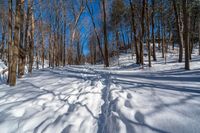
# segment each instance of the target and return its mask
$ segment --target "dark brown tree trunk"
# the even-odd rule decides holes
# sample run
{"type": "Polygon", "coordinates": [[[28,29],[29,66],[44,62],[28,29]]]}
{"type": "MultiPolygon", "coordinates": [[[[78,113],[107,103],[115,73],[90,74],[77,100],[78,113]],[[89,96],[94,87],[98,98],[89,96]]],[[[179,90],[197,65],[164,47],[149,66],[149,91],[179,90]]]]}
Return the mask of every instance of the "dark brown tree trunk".
{"type": "Polygon", "coordinates": [[[141,24],[142,30],[141,37],[140,46],[141,44],[140,49],[140,62],[143,68],[144,62],[143,51],[143,47],[144,43],[143,45],[144,41],[144,34],[145,30],[144,27],[145,21],[144,23],[145,17],[145,12],[146,0],[143,0],[142,3],[142,17],[141,24]]]}
{"type": "Polygon", "coordinates": [[[189,25],[189,15],[188,6],[188,2],[187,0],[183,0],[182,6],[183,8],[183,17],[184,29],[183,36],[184,34],[184,38],[185,54],[185,68],[186,70],[190,70],[189,55],[189,30],[188,25],[189,27],[188,23],[189,25]]]}
{"type": "Polygon", "coordinates": [[[79,36],[80,33],[78,31],[77,35],[78,33],[77,38],[77,64],[80,65],[80,60],[81,54],[80,51],[81,53],[80,44],[80,34],[79,36]]]}
{"type": "Polygon", "coordinates": [[[54,42],[53,47],[53,51],[52,49],[53,55],[52,63],[53,67],[52,65],[53,69],[55,65],[55,57],[56,59],[55,54],[56,54],[55,51],[56,53],[55,47],[56,49],[56,33],[54,33],[54,40],[53,44],[54,42]]]}
{"type": "Polygon", "coordinates": [[[157,60],[156,57],[156,49],[155,42],[155,38],[154,33],[155,35],[154,30],[154,26],[155,28],[154,23],[154,18],[155,6],[155,2],[156,1],[152,0],[152,17],[151,15],[152,23],[152,34],[153,48],[153,60],[156,61],[157,60]]]}
{"type": "Polygon", "coordinates": [[[131,14],[132,28],[134,36],[134,41],[135,45],[133,46],[135,46],[136,60],[136,64],[140,64],[140,57],[138,49],[138,46],[137,41],[138,43],[136,33],[135,17],[135,10],[133,6],[132,0],[129,0],[129,2],[131,9],[131,14]]]}
{"type": "Polygon", "coordinates": [[[63,55],[64,53],[63,58],[63,66],[67,65],[66,64],[66,30],[67,24],[65,19],[64,24],[64,39],[63,37],[64,41],[63,39],[64,43],[64,50],[63,48],[64,52],[63,55]]]}
{"type": "Polygon", "coordinates": [[[37,41],[37,43],[36,46],[37,44],[36,49],[36,68],[39,69],[39,46],[37,45],[39,45],[37,41]]]}
{"type": "Polygon", "coordinates": [[[146,7],[146,16],[147,30],[147,38],[148,52],[148,57],[149,67],[153,66],[151,64],[151,49],[150,36],[150,26],[149,15],[149,11],[148,0],[147,0],[146,7]]]}
{"type": "Polygon", "coordinates": [[[158,22],[158,32],[157,30],[158,38],[158,49],[160,52],[161,48],[161,43],[160,45],[161,41],[160,32],[161,28],[160,23],[160,19],[158,22]]]}
{"type": "Polygon", "coordinates": [[[29,6],[30,9],[31,23],[30,37],[29,42],[29,66],[28,70],[29,74],[32,74],[32,70],[34,59],[34,27],[35,29],[34,21],[33,6],[32,8],[33,4],[33,0],[30,0],[31,6],[30,8],[29,6]]]}
{"type": "Polygon", "coordinates": [[[175,50],[175,40],[174,33],[172,33],[172,49],[175,50]]]}
{"type": "Polygon", "coordinates": [[[51,27],[50,29],[49,42],[49,52],[48,50],[49,58],[49,67],[53,66],[52,65],[52,60],[51,56],[52,52],[52,42],[51,35],[52,37],[51,33],[52,35],[51,31],[51,27]]]}
{"type": "Polygon", "coordinates": [[[10,86],[11,81],[11,77],[12,71],[11,72],[12,60],[12,46],[13,42],[12,35],[12,25],[13,21],[12,8],[12,0],[9,0],[8,3],[9,7],[9,11],[8,16],[9,16],[8,29],[8,35],[9,33],[8,40],[8,78],[7,82],[10,86]]]}
{"type": "Polygon", "coordinates": [[[105,57],[105,67],[109,67],[109,63],[108,50],[108,46],[107,33],[107,29],[106,14],[106,0],[102,0],[103,10],[103,24],[104,38],[104,43],[105,57]]]}
{"type": "Polygon", "coordinates": [[[44,64],[45,56],[45,52],[44,39],[44,34],[42,30],[41,32],[42,36],[41,34],[42,39],[41,37],[42,41],[41,39],[42,49],[42,54],[41,52],[42,56],[42,67],[44,70],[44,64]]]}
{"type": "Polygon", "coordinates": [[[173,0],[174,13],[175,13],[176,26],[178,38],[179,46],[179,62],[182,62],[183,50],[183,38],[181,30],[181,26],[180,22],[181,24],[180,17],[179,18],[177,8],[176,1],[176,0],[173,0]]]}
{"type": "Polygon", "coordinates": [[[162,58],[165,58],[165,25],[163,11],[163,0],[162,0],[162,4],[161,7],[162,5],[161,10],[161,17],[162,31],[162,58]]]}

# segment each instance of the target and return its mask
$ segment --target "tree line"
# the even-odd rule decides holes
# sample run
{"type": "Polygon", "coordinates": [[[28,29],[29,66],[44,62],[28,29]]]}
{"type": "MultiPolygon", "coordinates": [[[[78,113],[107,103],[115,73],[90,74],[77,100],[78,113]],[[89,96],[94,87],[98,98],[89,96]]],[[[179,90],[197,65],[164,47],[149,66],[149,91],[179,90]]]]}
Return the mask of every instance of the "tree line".
{"type": "Polygon", "coordinates": [[[88,62],[92,64],[100,63],[104,63],[105,67],[109,67],[110,63],[108,58],[115,57],[119,58],[120,53],[130,51],[136,59],[135,63],[144,66],[144,56],[148,55],[148,66],[152,67],[152,61],[156,61],[158,50],[161,54],[166,63],[168,50],[178,48],[178,61],[181,62],[185,61],[185,69],[189,70],[194,48],[198,48],[200,53],[200,24],[200,2],[197,0],[69,0],[65,1],[61,0],[0,0],[0,41],[1,45],[0,50],[0,58],[8,65],[8,84],[13,87],[16,83],[16,78],[22,78],[25,73],[25,68],[28,67],[28,71],[31,75],[34,64],[38,70],[40,65],[44,68],[46,60],[48,60],[48,64],[51,68],[68,65],[79,65],[88,62]]]}

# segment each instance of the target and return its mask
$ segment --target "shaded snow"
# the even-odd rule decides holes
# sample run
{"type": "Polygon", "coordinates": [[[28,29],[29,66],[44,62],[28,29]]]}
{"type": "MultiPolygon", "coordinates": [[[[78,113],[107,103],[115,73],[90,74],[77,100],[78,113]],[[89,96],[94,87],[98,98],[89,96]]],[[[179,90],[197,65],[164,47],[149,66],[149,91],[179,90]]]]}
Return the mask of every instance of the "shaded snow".
{"type": "MultiPolygon", "coordinates": [[[[101,65],[92,66],[88,65],[78,66],[68,66],[64,68],[35,70],[32,76],[27,76],[17,81],[17,86],[13,87],[9,87],[4,84],[0,85],[0,131],[3,133],[42,133],[96,133],[150,133],[198,133],[200,130],[200,66],[200,57],[194,54],[191,64],[191,71],[184,71],[184,63],[178,63],[176,54],[172,52],[167,55],[167,64],[164,64],[164,59],[160,58],[161,54],[158,54],[158,62],[153,62],[153,67],[141,69],[141,66],[133,65],[134,61],[129,54],[120,55],[120,64],[113,62],[112,67],[106,69],[101,65]]],[[[147,59],[145,63],[147,66],[147,59]]]]}

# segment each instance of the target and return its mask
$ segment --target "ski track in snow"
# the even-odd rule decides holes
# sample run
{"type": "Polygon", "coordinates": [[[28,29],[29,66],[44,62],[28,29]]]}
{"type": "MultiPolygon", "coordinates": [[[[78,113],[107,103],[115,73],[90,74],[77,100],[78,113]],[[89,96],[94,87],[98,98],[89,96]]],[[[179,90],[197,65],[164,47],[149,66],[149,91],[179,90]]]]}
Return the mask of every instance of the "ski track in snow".
{"type": "MultiPolygon", "coordinates": [[[[4,84],[0,85],[0,132],[5,133],[96,133],[183,133],[198,133],[200,130],[200,70],[199,68],[200,64],[199,57],[196,57],[192,63],[193,66],[191,71],[186,71],[182,69],[183,64],[174,62],[174,59],[169,60],[168,65],[163,65],[160,58],[154,65],[156,65],[151,69],[138,70],[138,66],[124,67],[124,69],[113,67],[106,69],[101,66],[92,66],[88,65],[80,66],[68,66],[63,68],[36,70],[31,77],[27,76],[22,79],[18,79],[17,86],[11,88],[4,84]]],[[[120,61],[129,66],[130,62],[126,56],[122,56],[120,61]]]]}

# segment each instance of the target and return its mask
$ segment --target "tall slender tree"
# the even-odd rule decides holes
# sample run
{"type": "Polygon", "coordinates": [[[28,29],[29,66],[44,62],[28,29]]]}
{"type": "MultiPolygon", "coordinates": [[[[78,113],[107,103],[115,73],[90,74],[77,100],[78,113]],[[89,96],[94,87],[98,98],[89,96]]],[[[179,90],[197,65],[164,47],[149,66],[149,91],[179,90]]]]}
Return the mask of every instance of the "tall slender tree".
{"type": "Polygon", "coordinates": [[[105,66],[108,67],[109,67],[109,59],[108,55],[109,57],[108,52],[108,46],[107,31],[107,27],[106,12],[106,0],[102,0],[103,12],[103,26],[104,40],[104,46],[105,54],[104,52],[105,56],[105,66]]]}
{"type": "Polygon", "coordinates": [[[154,21],[155,7],[155,0],[151,0],[152,4],[152,12],[151,16],[152,26],[152,32],[151,30],[152,34],[153,48],[153,60],[156,61],[157,60],[156,57],[156,52],[155,39],[155,34],[154,36],[155,32],[154,34],[155,26],[154,21]]]}
{"type": "Polygon", "coordinates": [[[189,27],[188,29],[189,23],[189,17],[188,4],[188,0],[184,0],[182,1],[183,13],[183,18],[184,28],[184,32],[183,36],[184,34],[184,38],[185,54],[185,69],[188,70],[190,69],[190,66],[189,59],[190,61],[189,56],[189,27]]]}

